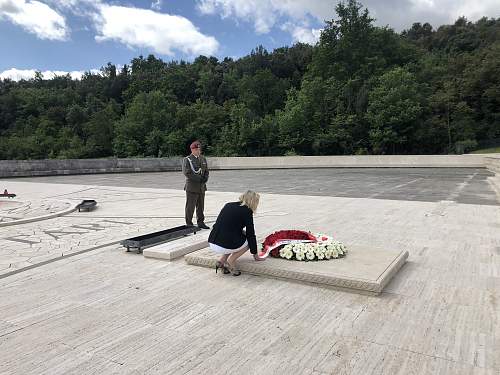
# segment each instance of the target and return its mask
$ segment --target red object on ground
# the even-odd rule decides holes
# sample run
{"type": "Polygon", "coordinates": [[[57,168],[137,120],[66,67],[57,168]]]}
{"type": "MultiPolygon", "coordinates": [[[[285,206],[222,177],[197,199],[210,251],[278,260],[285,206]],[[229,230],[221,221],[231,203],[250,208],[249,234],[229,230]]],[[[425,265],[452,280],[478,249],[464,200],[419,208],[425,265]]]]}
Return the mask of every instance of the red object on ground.
{"type": "MultiPolygon", "coordinates": [[[[281,230],[271,234],[267,236],[262,245],[262,256],[266,256],[270,248],[272,248],[269,254],[273,257],[279,257],[279,251],[281,247],[279,242],[290,240],[302,240],[306,242],[317,242],[317,238],[313,235],[307,231],[295,230],[281,230]]],[[[284,245],[285,243],[281,244],[284,245]]]]}

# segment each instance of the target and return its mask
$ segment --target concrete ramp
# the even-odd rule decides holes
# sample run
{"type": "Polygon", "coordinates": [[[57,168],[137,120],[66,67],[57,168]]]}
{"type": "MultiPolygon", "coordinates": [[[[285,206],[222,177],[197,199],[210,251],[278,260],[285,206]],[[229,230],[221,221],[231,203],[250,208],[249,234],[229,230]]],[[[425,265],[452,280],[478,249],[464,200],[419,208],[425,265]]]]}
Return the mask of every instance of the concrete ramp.
{"type": "MultiPolygon", "coordinates": [[[[313,283],[333,287],[352,292],[367,294],[379,294],[405,262],[408,256],[408,251],[387,250],[353,245],[348,245],[348,254],[343,258],[324,261],[303,262],[272,258],[268,258],[262,262],[255,262],[248,252],[238,260],[238,265],[242,273],[285,279],[301,282],[313,283]]],[[[205,248],[184,256],[188,264],[215,268],[215,264],[218,258],[210,249],[205,248]]],[[[230,274],[224,277],[232,277],[230,274]]]]}

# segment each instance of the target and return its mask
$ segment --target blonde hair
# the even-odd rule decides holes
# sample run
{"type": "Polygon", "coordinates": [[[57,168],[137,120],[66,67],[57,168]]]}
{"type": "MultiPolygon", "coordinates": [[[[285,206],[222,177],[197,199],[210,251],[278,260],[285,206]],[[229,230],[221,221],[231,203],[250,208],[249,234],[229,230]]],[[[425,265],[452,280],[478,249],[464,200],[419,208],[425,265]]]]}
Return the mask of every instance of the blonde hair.
{"type": "Polygon", "coordinates": [[[239,197],[239,201],[241,206],[246,206],[252,210],[255,214],[260,199],[260,195],[254,191],[248,190],[239,197]]]}

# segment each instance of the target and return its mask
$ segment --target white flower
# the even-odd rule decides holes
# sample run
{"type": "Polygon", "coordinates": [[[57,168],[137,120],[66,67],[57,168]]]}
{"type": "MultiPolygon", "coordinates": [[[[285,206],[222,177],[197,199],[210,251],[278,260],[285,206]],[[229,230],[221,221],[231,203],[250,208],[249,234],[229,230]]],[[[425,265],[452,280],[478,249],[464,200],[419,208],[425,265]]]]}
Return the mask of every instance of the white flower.
{"type": "Polygon", "coordinates": [[[321,260],[325,258],[325,254],[326,248],[323,246],[321,245],[314,249],[314,251],[317,258],[321,260]]]}
{"type": "Polygon", "coordinates": [[[303,259],[306,252],[307,251],[305,246],[303,245],[305,244],[298,244],[293,247],[293,251],[295,252],[296,256],[300,254],[302,259],[303,259]]]}
{"type": "Polygon", "coordinates": [[[280,257],[287,259],[294,259],[298,261],[306,260],[306,261],[330,259],[338,258],[343,256],[346,254],[347,250],[344,244],[328,236],[320,234],[315,235],[320,240],[317,242],[292,242],[282,247],[279,252],[280,257]]]}
{"type": "Polygon", "coordinates": [[[293,256],[292,246],[291,245],[287,245],[282,248],[281,248],[279,253],[281,258],[291,259],[293,256]]]}

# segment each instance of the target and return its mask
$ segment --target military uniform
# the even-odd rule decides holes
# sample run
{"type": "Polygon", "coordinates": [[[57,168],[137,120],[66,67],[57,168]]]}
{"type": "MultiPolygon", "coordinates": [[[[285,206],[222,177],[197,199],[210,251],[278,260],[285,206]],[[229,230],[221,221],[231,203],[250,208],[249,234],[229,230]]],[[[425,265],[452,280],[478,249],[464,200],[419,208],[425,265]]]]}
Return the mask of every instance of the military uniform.
{"type": "Polygon", "coordinates": [[[185,217],[186,225],[193,225],[192,220],[194,211],[196,207],[197,225],[204,224],[204,202],[206,187],[209,175],[208,165],[205,157],[201,155],[197,157],[191,154],[183,159],[182,168],[183,173],[186,177],[186,181],[184,189],[186,192],[186,196],[185,217]]]}

